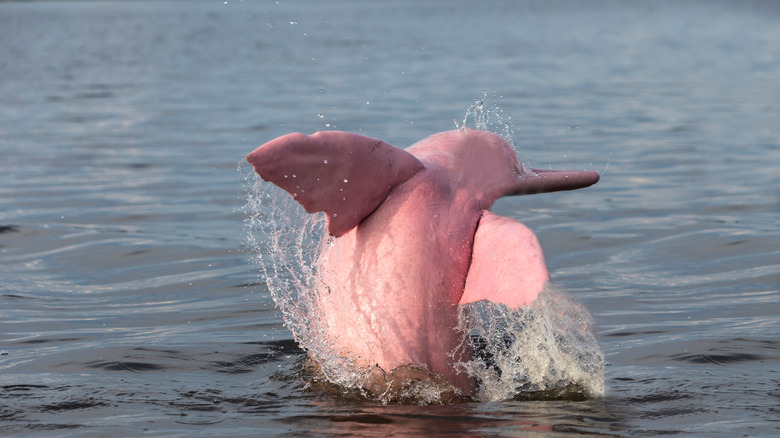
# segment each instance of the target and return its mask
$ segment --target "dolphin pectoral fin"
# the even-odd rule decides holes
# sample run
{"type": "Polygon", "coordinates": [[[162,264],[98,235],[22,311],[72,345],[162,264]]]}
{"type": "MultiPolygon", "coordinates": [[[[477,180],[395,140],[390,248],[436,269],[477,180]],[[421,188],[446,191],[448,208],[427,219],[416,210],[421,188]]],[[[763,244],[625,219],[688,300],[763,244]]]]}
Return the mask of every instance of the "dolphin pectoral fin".
{"type": "Polygon", "coordinates": [[[464,292],[460,300],[459,305],[485,300],[506,305],[513,309],[517,309],[534,301],[548,280],[549,276],[541,247],[534,233],[520,222],[485,211],[479,222],[474,239],[471,262],[465,283],[464,292]]]}
{"type": "Polygon", "coordinates": [[[248,155],[247,159],[262,178],[286,190],[310,213],[322,211],[326,213],[329,234],[339,237],[355,227],[381,204],[393,188],[414,176],[424,166],[419,160],[406,151],[379,140],[352,133],[336,131],[326,131],[308,135],[295,133],[282,136],[264,144],[248,155]]]}

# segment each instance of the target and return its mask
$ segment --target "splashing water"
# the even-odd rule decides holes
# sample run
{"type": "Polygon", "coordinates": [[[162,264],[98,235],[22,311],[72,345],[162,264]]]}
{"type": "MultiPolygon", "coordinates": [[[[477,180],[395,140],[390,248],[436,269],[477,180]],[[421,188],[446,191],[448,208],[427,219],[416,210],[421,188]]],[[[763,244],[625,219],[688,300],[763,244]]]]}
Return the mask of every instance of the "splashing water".
{"type": "Polygon", "coordinates": [[[296,342],[318,360],[318,369],[328,381],[349,389],[360,388],[366,377],[364,370],[358,370],[348,358],[338,355],[324,336],[323,325],[327,323],[320,315],[317,296],[323,289],[319,276],[319,259],[325,245],[330,246],[336,245],[335,239],[327,234],[324,214],[309,215],[288,193],[270,183],[266,183],[256,176],[245,209],[249,214],[245,224],[249,245],[261,270],[261,274],[276,305],[281,310],[285,326],[291,331],[296,342]]]}
{"type": "Polygon", "coordinates": [[[476,354],[470,362],[459,364],[465,371],[480,382],[477,399],[488,401],[497,401],[515,398],[554,398],[575,399],[604,396],[604,357],[594,333],[590,316],[581,304],[574,302],[564,293],[548,283],[535,302],[531,305],[514,311],[505,305],[484,301],[470,304],[461,312],[460,321],[472,334],[472,346],[476,354]]]}
{"type": "Polygon", "coordinates": [[[502,109],[497,106],[489,106],[485,104],[487,96],[487,92],[483,92],[482,98],[475,99],[475,103],[468,108],[461,123],[456,120],[454,121],[457,128],[463,130],[467,127],[469,118],[473,118],[474,128],[476,129],[493,132],[499,134],[511,144],[514,149],[514,131],[512,127],[513,122],[511,115],[505,115],[502,109]]]}

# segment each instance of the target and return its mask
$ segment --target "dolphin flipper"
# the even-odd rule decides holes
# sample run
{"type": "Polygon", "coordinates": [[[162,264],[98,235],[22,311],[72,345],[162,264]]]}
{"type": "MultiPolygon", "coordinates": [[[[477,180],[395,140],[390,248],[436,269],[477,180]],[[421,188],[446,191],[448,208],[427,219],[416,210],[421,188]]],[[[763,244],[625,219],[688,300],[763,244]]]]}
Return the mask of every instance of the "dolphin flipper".
{"type": "Polygon", "coordinates": [[[298,133],[288,134],[264,144],[248,155],[247,159],[261,177],[287,191],[310,213],[322,211],[326,213],[329,234],[339,237],[355,227],[381,204],[393,188],[411,178],[424,167],[418,159],[406,151],[379,140],[352,133],[336,131],[323,131],[308,136],[298,133]]]}
{"type": "Polygon", "coordinates": [[[541,247],[534,233],[520,222],[485,211],[480,220],[475,234],[471,262],[465,284],[464,292],[460,300],[459,305],[485,300],[503,304],[515,309],[533,302],[549,279],[549,276],[541,247]]]}

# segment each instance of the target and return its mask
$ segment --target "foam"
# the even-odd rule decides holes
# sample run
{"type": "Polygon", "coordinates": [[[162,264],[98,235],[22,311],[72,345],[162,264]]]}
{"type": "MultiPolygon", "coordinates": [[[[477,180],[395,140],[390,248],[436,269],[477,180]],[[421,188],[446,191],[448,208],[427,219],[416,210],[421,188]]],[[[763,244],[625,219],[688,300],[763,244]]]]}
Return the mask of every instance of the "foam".
{"type": "Polygon", "coordinates": [[[471,345],[475,353],[472,360],[457,365],[480,383],[477,399],[484,401],[499,401],[536,394],[537,398],[566,398],[601,397],[604,393],[604,357],[595,334],[592,320],[586,309],[563,292],[548,283],[537,299],[532,305],[513,310],[504,305],[486,301],[470,304],[462,309],[460,317],[462,327],[471,331],[471,345]]]}

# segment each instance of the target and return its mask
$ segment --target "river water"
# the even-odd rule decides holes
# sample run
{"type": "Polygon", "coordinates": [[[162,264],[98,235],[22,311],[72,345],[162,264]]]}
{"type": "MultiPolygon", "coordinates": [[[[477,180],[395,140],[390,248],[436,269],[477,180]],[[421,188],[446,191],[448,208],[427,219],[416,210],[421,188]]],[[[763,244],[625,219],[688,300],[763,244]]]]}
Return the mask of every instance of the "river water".
{"type": "Polygon", "coordinates": [[[7,436],[658,436],[775,436],[780,434],[780,66],[780,7],[769,1],[728,2],[426,1],[403,0],[398,2],[201,0],[193,1],[0,2],[0,434],[7,436]],[[598,185],[580,191],[501,199],[492,210],[522,221],[539,235],[555,285],[585,305],[593,315],[606,361],[606,397],[588,400],[473,402],[439,406],[390,406],[309,390],[300,371],[303,356],[272,302],[246,234],[247,202],[256,179],[242,157],[263,142],[289,132],[337,129],[362,133],[402,147],[463,120],[467,108],[483,96],[511,126],[522,162],[533,166],[597,170],[603,175],[598,185]]]}

